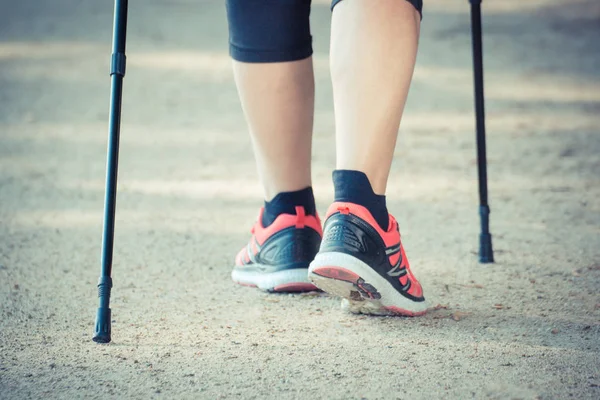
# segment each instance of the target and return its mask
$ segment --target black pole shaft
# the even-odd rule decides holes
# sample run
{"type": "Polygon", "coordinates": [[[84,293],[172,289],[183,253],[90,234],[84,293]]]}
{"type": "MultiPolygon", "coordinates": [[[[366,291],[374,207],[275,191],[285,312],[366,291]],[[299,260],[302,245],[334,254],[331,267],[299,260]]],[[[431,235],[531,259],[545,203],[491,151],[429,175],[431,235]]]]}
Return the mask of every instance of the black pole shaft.
{"type": "Polygon", "coordinates": [[[490,263],[494,261],[493,257],[492,240],[489,230],[489,215],[490,211],[488,203],[487,172],[486,142],[485,121],[484,93],[483,70],[482,39],[481,14],[481,0],[470,0],[471,6],[471,20],[472,36],[475,103],[477,152],[479,192],[480,205],[479,210],[481,222],[480,244],[479,255],[481,263],[490,263]]]}
{"type": "Polygon", "coordinates": [[[111,89],[109,119],[109,129],[107,153],[106,182],[101,262],[101,274],[98,284],[99,307],[97,313],[93,341],[100,343],[108,343],[111,339],[111,311],[109,307],[112,284],[111,278],[113,253],[117,184],[119,146],[121,115],[122,92],[123,78],[125,74],[126,59],[125,54],[128,0],[115,0],[113,30],[113,37],[111,67],[111,89]]]}
{"type": "Polygon", "coordinates": [[[487,200],[487,167],[485,133],[485,120],[484,99],[483,76],[482,45],[481,13],[480,0],[471,0],[472,7],[471,12],[472,35],[473,55],[473,62],[475,97],[477,152],[478,159],[479,189],[480,202],[482,206],[488,205],[487,200]]]}

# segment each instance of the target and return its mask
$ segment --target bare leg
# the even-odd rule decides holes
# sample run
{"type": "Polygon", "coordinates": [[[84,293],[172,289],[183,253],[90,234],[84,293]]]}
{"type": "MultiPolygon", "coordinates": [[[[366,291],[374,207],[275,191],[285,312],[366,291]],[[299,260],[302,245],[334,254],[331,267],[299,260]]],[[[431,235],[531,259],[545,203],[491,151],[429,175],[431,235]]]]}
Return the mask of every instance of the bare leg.
{"type": "Polygon", "coordinates": [[[406,100],[415,63],[420,23],[420,15],[409,2],[402,0],[345,0],[335,6],[332,19],[331,46],[331,73],[333,86],[336,128],[337,169],[359,170],[366,174],[376,194],[385,194],[401,117],[406,100]]]}
{"type": "Polygon", "coordinates": [[[269,200],[279,193],[299,190],[311,186],[311,170],[310,165],[314,107],[314,79],[312,57],[298,61],[274,63],[245,63],[234,61],[234,73],[242,105],[250,131],[260,180],[263,186],[265,199],[269,200]]]}
{"type": "Polygon", "coordinates": [[[265,290],[278,292],[314,290],[315,286],[308,281],[307,268],[317,252],[321,241],[322,229],[316,212],[311,184],[311,170],[310,166],[314,109],[314,77],[312,61],[312,43],[309,20],[310,0],[276,1],[254,0],[226,0],[230,35],[230,53],[233,59],[233,70],[240,98],[250,132],[259,176],[264,190],[265,203],[253,228],[250,240],[238,253],[232,273],[233,281],[265,290]]]}

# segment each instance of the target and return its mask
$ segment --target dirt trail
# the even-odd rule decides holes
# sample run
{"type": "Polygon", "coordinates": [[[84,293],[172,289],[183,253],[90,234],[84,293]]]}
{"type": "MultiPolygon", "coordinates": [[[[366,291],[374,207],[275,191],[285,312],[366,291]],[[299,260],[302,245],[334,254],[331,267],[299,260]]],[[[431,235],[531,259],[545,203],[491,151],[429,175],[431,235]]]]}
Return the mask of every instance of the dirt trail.
{"type": "MultiPolygon", "coordinates": [[[[125,87],[113,289],[113,344],[100,346],[91,342],[100,251],[108,101],[112,2],[61,0],[52,1],[0,1],[0,398],[275,398],[373,399],[490,398],[533,399],[600,397],[600,9],[596,1],[484,1],[485,54],[491,217],[497,263],[483,267],[476,262],[478,226],[469,19],[467,1],[426,0],[418,65],[400,137],[388,195],[390,209],[400,220],[408,256],[432,303],[444,306],[422,318],[367,318],[343,313],[338,300],[322,295],[268,295],[230,283],[232,257],[245,242],[261,197],[228,58],[226,22],[222,1],[131,1],[125,87]]],[[[327,2],[317,1],[312,10],[317,88],[314,181],[321,214],[333,196],[329,176],[334,164],[333,113],[327,63],[329,12],[327,2]]]]}

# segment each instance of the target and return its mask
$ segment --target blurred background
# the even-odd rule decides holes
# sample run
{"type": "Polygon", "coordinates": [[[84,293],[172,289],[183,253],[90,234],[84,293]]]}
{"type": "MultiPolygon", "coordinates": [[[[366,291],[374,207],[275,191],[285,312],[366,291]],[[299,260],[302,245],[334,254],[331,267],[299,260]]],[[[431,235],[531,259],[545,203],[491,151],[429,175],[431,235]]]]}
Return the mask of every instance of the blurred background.
{"type": "MultiPolygon", "coordinates": [[[[235,253],[243,246],[262,200],[250,144],[231,71],[224,2],[215,0],[130,1],[127,46],[127,73],[124,84],[114,265],[113,343],[105,347],[91,343],[99,267],[107,135],[113,2],[88,0],[0,1],[0,393],[3,398],[52,397],[300,398],[426,398],[599,398],[600,297],[600,3],[595,0],[483,0],[484,58],[491,220],[497,263],[486,267],[477,263],[478,212],[469,1],[425,0],[418,61],[402,125],[388,192],[389,209],[398,217],[411,263],[436,311],[421,319],[363,318],[341,312],[338,300],[321,295],[271,296],[231,284],[229,276],[235,253]]],[[[332,199],[331,172],[335,165],[333,107],[328,65],[329,1],[314,0],[311,17],[317,90],[314,141],[314,185],[321,214],[332,199]]]]}

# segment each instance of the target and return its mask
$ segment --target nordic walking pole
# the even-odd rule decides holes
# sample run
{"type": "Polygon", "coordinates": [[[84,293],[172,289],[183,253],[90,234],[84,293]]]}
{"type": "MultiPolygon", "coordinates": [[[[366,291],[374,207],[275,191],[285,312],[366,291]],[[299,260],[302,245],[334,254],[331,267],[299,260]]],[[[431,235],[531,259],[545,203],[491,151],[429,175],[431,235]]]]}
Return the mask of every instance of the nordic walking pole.
{"type": "Polygon", "coordinates": [[[486,142],[484,104],[483,73],[482,48],[481,9],[481,0],[470,0],[471,6],[471,20],[473,55],[474,87],[475,93],[476,129],[478,168],[479,191],[480,205],[479,210],[481,221],[480,246],[479,249],[479,261],[482,263],[494,263],[492,243],[492,237],[489,231],[489,219],[490,209],[488,203],[487,176],[486,142]]]}
{"type": "Polygon", "coordinates": [[[101,274],[98,284],[99,307],[97,311],[93,340],[98,343],[107,343],[111,341],[111,311],[109,307],[112,284],[111,276],[114,238],[115,212],[117,184],[118,160],[120,128],[122,91],[122,84],[125,73],[126,58],[125,53],[127,14],[128,0],[115,0],[114,13],[112,54],[110,76],[111,74],[111,86],[108,145],[107,154],[106,181],[101,262],[101,274]]]}

